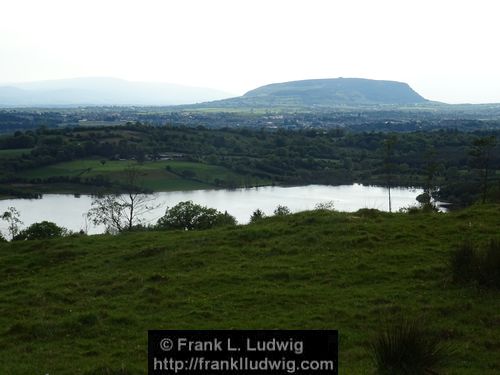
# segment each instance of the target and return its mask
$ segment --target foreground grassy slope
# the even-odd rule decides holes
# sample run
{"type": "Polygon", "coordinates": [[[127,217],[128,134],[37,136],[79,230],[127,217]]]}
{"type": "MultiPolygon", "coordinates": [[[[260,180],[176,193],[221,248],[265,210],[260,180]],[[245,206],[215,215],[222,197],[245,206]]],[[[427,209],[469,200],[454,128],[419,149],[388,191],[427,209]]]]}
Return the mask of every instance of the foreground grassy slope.
{"type": "Polygon", "coordinates": [[[456,347],[456,355],[443,374],[499,374],[500,367],[500,293],[452,283],[447,261],[455,245],[467,238],[481,245],[493,238],[500,239],[500,206],[486,206],[450,214],[414,214],[307,212],[285,217],[274,217],[252,225],[195,232],[164,232],[134,233],[113,237],[105,235],[0,245],[0,374],[142,374],[146,372],[147,329],[244,328],[331,328],[340,330],[341,374],[371,374],[374,370],[366,346],[383,321],[398,315],[426,318],[433,330],[456,347]]]}

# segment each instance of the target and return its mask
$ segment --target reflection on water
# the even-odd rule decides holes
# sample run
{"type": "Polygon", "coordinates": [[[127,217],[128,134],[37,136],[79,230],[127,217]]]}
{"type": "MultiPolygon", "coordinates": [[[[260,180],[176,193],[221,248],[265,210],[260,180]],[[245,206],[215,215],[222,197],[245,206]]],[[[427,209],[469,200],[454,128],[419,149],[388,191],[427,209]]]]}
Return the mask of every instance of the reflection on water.
{"type": "MultiPolygon", "coordinates": [[[[388,197],[387,188],[354,184],[337,186],[313,185],[294,187],[266,187],[226,190],[209,190],[162,192],[154,194],[156,202],[161,206],[150,213],[143,218],[152,224],[163,215],[167,206],[172,206],[182,201],[191,200],[195,203],[225,211],[236,217],[239,223],[247,223],[252,212],[258,208],[270,216],[278,205],[285,205],[295,212],[313,209],[317,203],[333,201],[337,211],[355,211],[361,208],[371,208],[388,211],[388,197]]],[[[84,230],[90,233],[98,233],[103,231],[103,227],[95,227],[85,219],[85,214],[91,206],[92,197],[87,195],[76,196],[71,194],[45,194],[42,199],[35,200],[19,199],[11,199],[0,201],[0,213],[5,211],[9,206],[14,206],[21,214],[21,219],[25,226],[45,220],[54,222],[74,231],[84,230]]],[[[406,188],[391,188],[393,211],[416,204],[416,196],[422,193],[422,189],[406,188]]],[[[0,228],[5,235],[6,225],[2,222],[0,228]]]]}

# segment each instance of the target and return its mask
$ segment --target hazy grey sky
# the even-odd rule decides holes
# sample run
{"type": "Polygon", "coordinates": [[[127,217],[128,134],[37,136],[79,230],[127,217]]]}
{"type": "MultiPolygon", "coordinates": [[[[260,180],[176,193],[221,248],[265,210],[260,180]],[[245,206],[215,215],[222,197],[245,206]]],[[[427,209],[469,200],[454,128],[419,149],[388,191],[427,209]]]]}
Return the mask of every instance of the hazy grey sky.
{"type": "Polygon", "coordinates": [[[238,94],[267,83],[314,78],[357,77],[405,81],[426,98],[453,103],[462,102],[500,102],[500,2],[496,0],[453,1],[449,0],[324,0],[138,0],[134,1],[122,0],[0,0],[0,82],[12,82],[88,76],[108,76],[141,81],[158,81],[216,88],[238,94]]]}

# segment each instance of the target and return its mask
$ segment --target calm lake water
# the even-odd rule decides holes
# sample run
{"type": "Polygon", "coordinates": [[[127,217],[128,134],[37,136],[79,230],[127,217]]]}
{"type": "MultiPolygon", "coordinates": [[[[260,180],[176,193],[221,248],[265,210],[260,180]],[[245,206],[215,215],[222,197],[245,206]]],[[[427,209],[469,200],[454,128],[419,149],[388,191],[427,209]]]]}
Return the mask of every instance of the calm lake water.
{"type": "MultiPolygon", "coordinates": [[[[316,204],[333,201],[336,211],[355,211],[361,208],[371,208],[388,211],[388,195],[387,188],[355,184],[337,186],[313,185],[294,187],[266,187],[225,190],[207,190],[164,192],[154,194],[156,204],[162,205],[148,214],[144,219],[150,223],[155,223],[157,219],[163,215],[167,206],[171,207],[182,201],[191,200],[195,203],[225,211],[236,217],[239,224],[248,223],[250,216],[257,207],[270,216],[278,205],[287,206],[293,212],[314,209],[316,204]]],[[[92,196],[84,195],[77,197],[70,194],[45,194],[42,199],[9,199],[0,201],[0,213],[5,211],[9,206],[15,207],[21,214],[21,218],[25,227],[33,223],[45,220],[54,222],[59,225],[75,231],[85,230],[90,234],[103,232],[104,228],[100,227],[94,227],[85,217],[86,212],[91,208],[92,196]]],[[[416,204],[416,196],[422,193],[422,189],[406,188],[391,188],[393,211],[416,204]]],[[[0,229],[5,236],[6,232],[5,222],[0,222],[0,229]]]]}

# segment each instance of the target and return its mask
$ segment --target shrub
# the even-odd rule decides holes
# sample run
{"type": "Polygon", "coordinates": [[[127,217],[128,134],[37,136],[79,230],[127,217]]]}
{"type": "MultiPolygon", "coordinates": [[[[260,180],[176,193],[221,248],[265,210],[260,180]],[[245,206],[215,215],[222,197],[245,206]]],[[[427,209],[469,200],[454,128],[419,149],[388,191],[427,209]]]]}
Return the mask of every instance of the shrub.
{"type": "Polygon", "coordinates": [[[363,217],[372,218],[376,218],[380,216],[382,212],[376,209],[364,208],[357,210],[356,213],[357,214],[363,217]]]}
{"type": "Polygon", "coordinates": [[[373,359],[377,368],[377,374],[394,375],[415,375],[435,373],[435,368],[445,364],[451,352],[449,347],[441,344],[439,337],[428,332],[424,327],[424,323],[417,320],[400,319],[388,325],[376,336],[371,345],[373,359]]]}
{"type": "Polygon", "coordinates": [[[320,211],[333,211],[334,209],[334,202],[332,201],[329,201],[325,202],[319,203],[315,205],[315,210],[320,211]]]}
{"type": "Polygon", "coordinates": [[[250,218],[250,223],[254,223],[259,221],[263,219],[265,217],[265,213],[261,210],[260,209],[256,209],[252,214],[250,218]]]}
{"type": "Polygon", "coordinates": [[[400,208],[399,211],[401,213],[415,214],[422,213],[439,212],[439,208],[433,203],[422,203],[419,205],[414,205],[400,208]]]}
{"type": "Polygon", "coordinates": [[[206,229],[218,226],[232,225],[236,225],[236,219],[231,215],[226,212],[223,213],[215,209],[195,204],[191,201],[183,201],[171,208],[167,208],[164,216],[159,219],[155,228],[162,229],[182,229],[187,230],[202,229],[206,229]]]}
{"type": "Polygon", "coordinates": [[[274,215],[279,216],[285,216],[291,214],[291,213],[290,209],[286,206],[278,205],[274,211],[274,215]]]}
{"type": "Polygon", "coordinates": [[[420,204],[430,204],[432,199],[431,200],[431,195],[427,192],[423,192],[423,193],[417,196],[416,199],[420,204]]]}
{"type": "Polygon", "coordinates": [[[33,240],[53,238],[65,236],[69,234],[69,231],[65,228],[57,226],[54,222],[43,221],[41,222],[32,224],[27,228],[19,232],[12,240],[33,240]]]}

